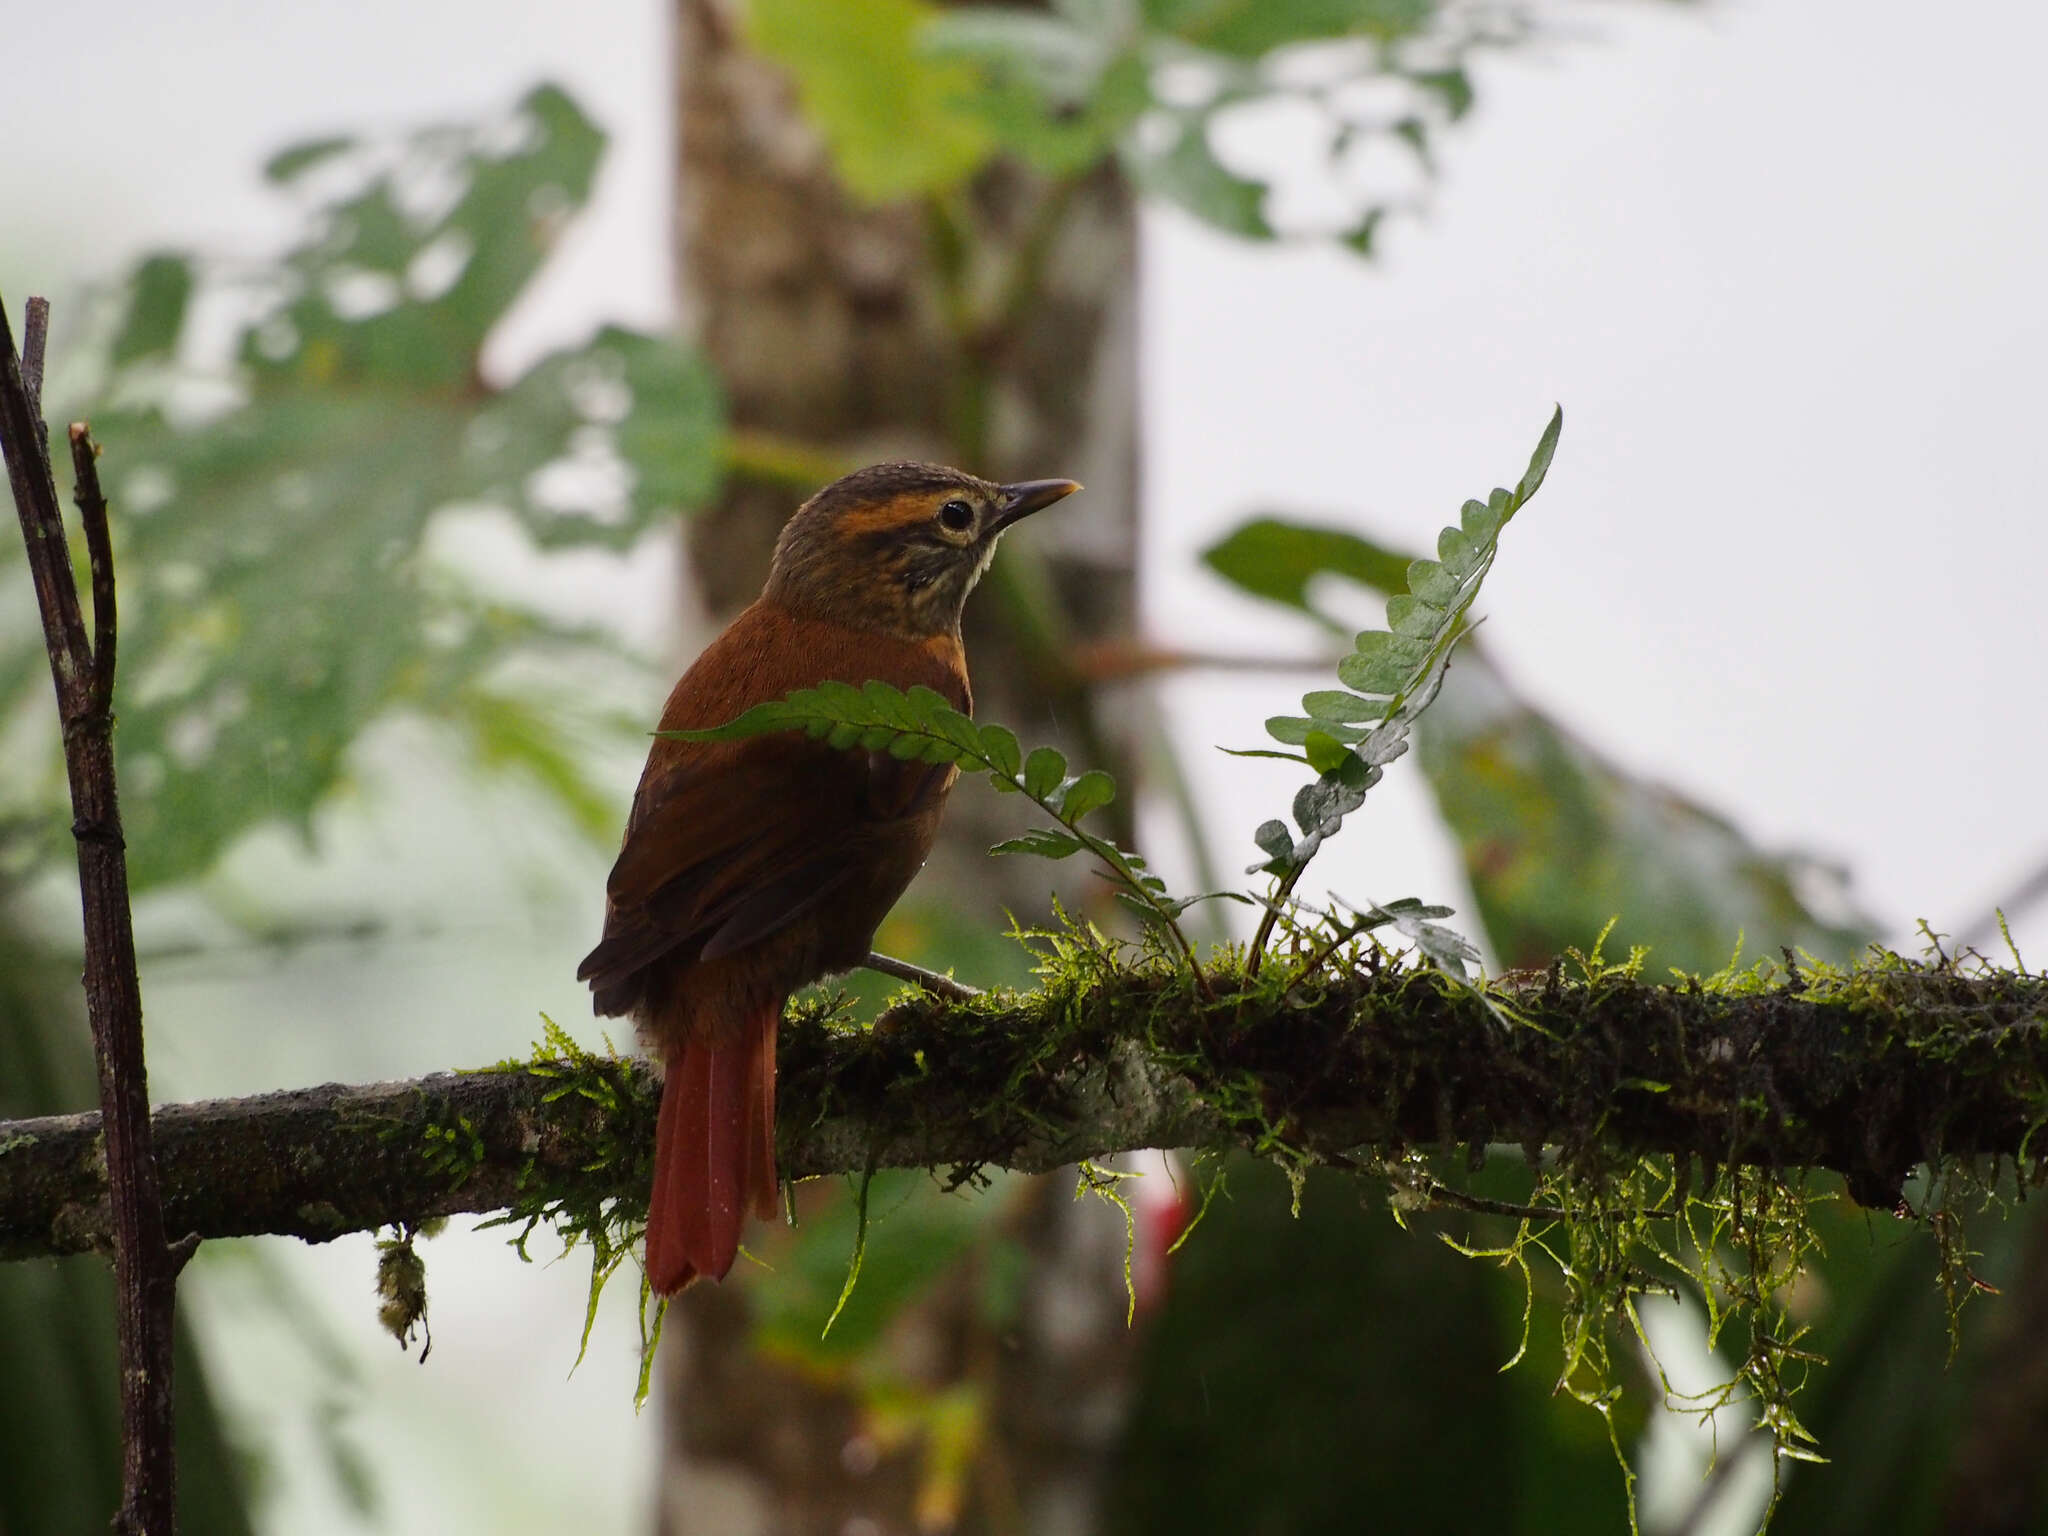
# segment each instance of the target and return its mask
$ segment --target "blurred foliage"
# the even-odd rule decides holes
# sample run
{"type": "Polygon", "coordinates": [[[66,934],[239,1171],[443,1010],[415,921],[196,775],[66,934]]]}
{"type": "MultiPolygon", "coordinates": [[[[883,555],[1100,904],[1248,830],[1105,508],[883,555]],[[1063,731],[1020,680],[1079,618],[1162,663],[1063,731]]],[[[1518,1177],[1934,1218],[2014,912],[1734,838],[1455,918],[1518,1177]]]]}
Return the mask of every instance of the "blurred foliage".
{"type": "MultiPolygon", "coordinates": [[[[603,136],[560,90],[540,87],[502,122],[416,133],[394,151],[334,138],[276,156],[268,175],[308,200],[306,233],[272,266],[225,275],[184,254],[152,255],[131,275],[107,338],[99,403],[90,407],[115,513],[124,667],[117,746],[133,879],[138,889],[202,874],[233,840],[260,821],[281,820],[309,834],[315,807],[346,778],[349,748],[374,724],[403,709],[444,723],[481,764],[527,770],[594,833],[609,834],[616,816],[562,745],[562,720],[579,694],[573,666],[618,655],[603,633],[477,595],[427,548],[440,510],[501,508],[540,549],[622,549],[716,488],[721,422],[720,394],[704,363],[674,343],[607,327],[584,346],[546,357],[504,389],[484,379],[483,345],[588,196],[603,136]]],[[[47,709],[42,655],[29,626],[0,626],[0,721],[47,709]]],[[[53,803],[55,767],[9,778],[25,799],[0,807],[19,816],[53,803]]]]}
{"type": "Polygon", "coordinates": [[[1348,633],[1346,626],[1327,616],[1310,600],[1309,587],[1318,577],[1343,576],[1384,596],[1407,591],[1407,569],[1414,557],[1389,549],[1348,530],[1318,526],[1271,516],[1249,519],[1203,553],[1203,561],[1212,571],[1252,595],[1284,604],[1321,623],[1334,634],[1348,633]]]}
{"type": "Polygon", "coordinates": [[[949,193],[1001,153],[1012,153],[1050,176],[1071,177],[1113,158],[1143,190],[1235,235],[1272,239],[1269,181],[1219,147],[1233,119],[1281,106],[1313,114],[1330,184],[1344,191],[1352,211],[1314,231],[1367,253],[1393,200],[1363,190],[1359,162],[1378,145],[1395,144],[1427,176],[1438,134],[1466,115],[1474,99],[1467,61],[1480,49],[1523,42],[1533,29],[1520,5],[1445,0],[1056,0],[1049,6],[977,5],[942,8],[925,0],[752,0],[749,41],[790,70],[849,190],[872,201],[949,193]]]}
{"type": "Polygon", "coordinates": [[[996,145],[974,106],[976,72],[963,62],[936,58],[921,50],[917,39],[936,11],[919,0],[752,0],[746,11],[749,41],[757,50],[788,65],[799,84],[806,113],[827,135],[841,181],[859,196],[878,202],[958,183],[984,163],[996,145]]]}
{"type": "MultiPolygon", "coordinates": [[[[1625,1504],[1602,1423],[1548,1388],[1559,1367],[1552,1335],[1518,1369],[1502,1373],[1522,1330],[1520,1288],[1428,1239],[1443,1218],[1419,1220],[1405,1233],[1376,1209],[1385,1186],[1319,1169],[1297,1191],[1270,1165],[1235,1157],[1211,1176],[1226,1180],[1194,1237],[1174,1260],[1165,1308],[1148,1329],[1138,1399],[1110,1496],[1106,1531],[1331,1536],[1378,1528],[1414,1536],[1484,1530],[1535,1535],[1620,1528],[1625,1504]]],[[[1482,1180],[1491,1195],[1527,1196],[1527,1171],[1496,1167],[1482,1180]]],[[[1641,1425],[1646,1394],[1634,1392],[1628,1430],[1641,1425]]]]}

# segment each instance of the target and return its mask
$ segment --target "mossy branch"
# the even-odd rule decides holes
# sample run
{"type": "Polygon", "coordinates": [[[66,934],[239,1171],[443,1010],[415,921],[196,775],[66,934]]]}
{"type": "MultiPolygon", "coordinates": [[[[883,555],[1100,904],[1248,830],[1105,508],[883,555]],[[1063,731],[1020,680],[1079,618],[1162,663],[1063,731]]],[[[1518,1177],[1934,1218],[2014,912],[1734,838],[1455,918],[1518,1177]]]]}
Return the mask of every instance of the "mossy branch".
{"type": "MultiPolygon", "coordinates": [[[[1256,983],[1222,967],[1212,1002],[1163,962],[1136,964],[1066,935],[1043,990],[958,1001],[909,996],[871,1029],[851,1027],[824,1006],[793,1011],[782,1037],[780,1146],[784,1169],[795,1177],[923,1165],[965,1180],[984,1165],[1035,1171],[1148,1146],[1245,1147],[1264,1156],[1348,1166],[1424,1147],[1543,1149],[1546,1162],[1593,1173],[1658,1153],[1711,1165],[1836,1170],[1865,1204],[1892,1205],[1914,1167],[1954,1159],[2015,1157],[2031,1181],[2048,1146],[2034,1134],[2048,1119],[2048,981],[2035,975],[1876,955],[1854,970],[1795,969],[1661,985],[1597,965],[1490,986],[1491,1000],[1528,1024],[1506,1032],[1480,997],[1425,969],[1353,966],[1287,982],[1275,971],[1256,983]]],[[[168,1225],[207,1237],[282,1232],[314,1240],[457,1212],[539,1214],[645,1202],[656,1102],[651,1072],[632,1060],[586,1056],[573,1061],[164,1107],[154,1117],[168,1225]]],[[[96,1114],[0,1123],[0,1259],[102,1249],[108,1238],[107,1183],[96,1114]]]]}

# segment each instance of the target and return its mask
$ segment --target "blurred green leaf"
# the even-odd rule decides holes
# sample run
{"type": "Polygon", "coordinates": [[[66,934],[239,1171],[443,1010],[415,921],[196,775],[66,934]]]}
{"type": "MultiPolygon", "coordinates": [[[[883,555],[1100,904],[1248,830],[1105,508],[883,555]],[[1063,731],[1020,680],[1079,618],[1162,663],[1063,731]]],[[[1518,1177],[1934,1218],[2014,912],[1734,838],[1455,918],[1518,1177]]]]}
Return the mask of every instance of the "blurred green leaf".
{"type": "Polygon", "coordinates": [[[351,137],[335,136],[321,138],[291,146],[273,156],[262,168],[265,179],[280,184],[288,183],[308,171],[334,157],[356,147],[357,141],[351,137]]]}
{"type": "Polygon", "coordinates": [[[1216,156],[1209,141],[1207,121],[1202,115],[1184,116],[1168,149],[1157,155],[1132,154],[1125,162],[1134,179],[1145,191],[1175,203],[1202,220],[1233,234],[1256,239],[1270,239],[1274,232],[1264,213],[1267,184],[1230,171],[1216,156]]]}
{"type": "MultiPolygon", "coordinates": [[[[132,878],[140,888],[201,873],[240,832],[263,820],[309,829],[317,806],[345,778],[351,748],[373,724],[405,709],[451,726],[482,763],[524,770],[588,830],[608,833],[615,814],[581,775],[571,743],[495,679],[514,659],[619,663],[616,645],[599,632],[473,595],[456,572],[431,562],[429,537],[443,508],[499,507],[542,549],[624,549],[716,490],[723,402],[704,360],[675,343],[614,328],[544,359],[502,391],[484,382],[479,351],[587,196],[604,140],[561,90],[530,91],[504,123],[419,132],[381,168],[368,150],[359,176],[313,212],[305,237],[251,286],[276,298],[243,320],[227,407],[202,416],[117,365],[109,394],[125,403],[91,413],[115,520],[123,628],[117,745],[132,878]]],[[[160,255],[141,264],[115,353],[134,364],[175,346],[189,315],[190,262],[160,255]]],[[[0,713],[40,689],[36,636],[0,632],[0,713]]]]}
{"type": "MultiPolygon", "coordinates": [[[[456,687],[442,705],[444,718],[460,730],[479,767],[489,770],[517,769],[532,779],[577,827],[596,842],[616,835],[618,826],[617,790],[594,781],[576,744],[598,733],[580,702],[553,692],[542,693],[529,681],[490,683],[478,678],[456,687]],[[573,726],[591,727],[580,733],[573,726]]],[[[644,727],[644,722],[613,719],[602,724],[620,736],[644,727]]]]}
{"type": "Polygon", "coordinates": [[[1050,176],[1077,176],[1105,158],[1152,101],[1148,69],[1131,36],[1123,31],[1081,25],[1069,16],[991,6],[946,8],[927,25],[921,40],[934,56],[970,62],[978,72],[977,87],[966,100],[996,143],[1050,176]]]}
{"type": "Polygon", "coordinates": [[[1359,256],[1369,258],[1376,254],[1375,244],[1379,230],[1384,221],[1387,210],[1378,206],[1366,210],[1355,225],[1339,234],[1339,241],[1359,256]]]}
{"type": "Polygon", "coordinates": [[[317,387],[373,382],[461,394],[477,392],[476,356],[488,332],[539,268],[569,220],[586,202],[604,142],[602,134],[560,88],[543,85],[521,99],[509,125],[466,131],[433,130],[415,136],[410,164],[387,172],[322,210],[309,239],[285,257],[284,279],[290,297],[264,323],[247,330],[239,355],[263,385],[291,380],[317,387]],[[448,207],[422,197],[420,187],[460,189],[448,207]],[[509,136],[516,146],[507,152],[498,147],[509,136]]]}
{"type": "Polygon", "coordinates": [[[1608,952],[1624,954],[1633,943],[1650,944],[1653,965],[1710,974],[1727,962],[1739,934],[1751,955],[1769,955],[1785,944],[1830,959],[1846,959],[1874,936],[1874,925],[1848,905],[1839,875],[1809,857],[1760,849],[1726,818],[1668,787],[1640,777],[1600,755],[1548,716],[1519,698],[1482,652],[1466,650],[1420,735],[1419,759],[1447,824],[1457,839],[1483,924],[1503,965],[1543,964],[1569,946],[1588,948],[1612,919],[1619,918],[1608,952]]]}
{"type": "Polygon", "coordinates": [[[1425,71],[1415,74],[1412,78],[1416,84],[1440,97],[1451,120],[1456,121],[1462,118],[1474,103],[1475,95],[1468,73],[1462,68],[1440,71],[1425,71]]]}
{"type": "Polygon", "coordinates": [[[842,182],[858,197],[877,202],[943,190],[964,180],[993,153],[993,141],[970,101],[978,80],[974,68],[958,60],[932,54],[922,46],[922,33],[939,12],[921,0],[753,0],[747,10],[748,39],[757,49],[792,72],[808,116],[825,138],[842,182]]]}
{"type": "Polygon", "coordinates": [[[824,1365],[851,1363],[874,1345],[892,1320],[946,1274],[964,1252],[985,1235],[992,1195],[946,1191],[926,1172],[897,1170],[875,1173],[866,1198],[869,1222],[859,1279],[828,1335],[823,1331],[844,1286],[849,1255],[854,1251],[857,1217],[855,1200],[833,1200],[808,1216],[793,1238],[774,1244],[773,1269],[758,1276],[751,1287],[756,1340],[777,1355],[824,1365]]]}
{"type": "Polygon", "coordinates": [[[709,500],[717,492],[724,403],[716,378],[701,355],[663,339],[605,326],[587,345],[547,356],[509,388],[477,404],[462,429],[463,469],[474,481],[459,493],[507,506],[541,547],[631,547],[657,521],[709,500]],[[589,486],[552,490],[541,474],[558,466],[580,472],[589,486]]]}
{"type": "Polygon", "coordinates": [[[1257,58],[1284,46],[1357,37],[1386,41],[1415,36],[1429,27],[1442,7],[1434,0],[1143,0],[1143,12],[1151,26],[1203,48],[1243,58],[1257,58]]]}
{"type": "Polygon", "coordinates": [[[1203,552],[1201,559],[1217,575],[1248,592],[1290,606],[1336,629],[1336,622],[1316,609],[1309,599],[1309,586],[1317,576],[1338,575],[1383,592],[1394,593],[1404,590],[1408,557],[1349,530],[1262,516],[1246,522],[1203,552]]]}
{"type": "Polygon", "coordinates": [[[128,309],[111,345],[110,360],[116,367],[172,350],[183,330],[186,308],[194,287],[191,267],[182,257],[158,255],[144,259],[130,279],[128,309]]]}

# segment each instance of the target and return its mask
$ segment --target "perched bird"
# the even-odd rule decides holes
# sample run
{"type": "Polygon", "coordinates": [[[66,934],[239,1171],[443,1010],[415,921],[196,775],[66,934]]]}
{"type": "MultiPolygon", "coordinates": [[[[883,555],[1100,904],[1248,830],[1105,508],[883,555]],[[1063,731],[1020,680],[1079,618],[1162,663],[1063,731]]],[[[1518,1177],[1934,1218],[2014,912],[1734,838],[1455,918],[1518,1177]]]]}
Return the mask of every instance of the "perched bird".
{"type": "MultiPolygon", "coordinates": [[[[673,1293],[700,1275],[722,1278],[733,1264],[747,1212],[775,1214],[774,1112],[777,1026],[790,993],[822,976],[862,965],[878,925],[925,861],[957,770],[864,751],[841,751],[793,732],[716,744],[657,739],[643,771],[608,888],[603,938],[579,967],[599,1015],[629,1014],[666,1064],[646,1244],[647,1275],[657,1293],[673,1293]]],[[[763,593],[693,663],[667,699],[661,730],[716,727],[757,704],[827,681],[931,687],[964,713],[972,706],[960,627],[963,607],[1006,527],[1080,489],[1064,478],[998,485],[947,467],[893,462],[859,470],[817,491],[784,526],[763,593]]]]}

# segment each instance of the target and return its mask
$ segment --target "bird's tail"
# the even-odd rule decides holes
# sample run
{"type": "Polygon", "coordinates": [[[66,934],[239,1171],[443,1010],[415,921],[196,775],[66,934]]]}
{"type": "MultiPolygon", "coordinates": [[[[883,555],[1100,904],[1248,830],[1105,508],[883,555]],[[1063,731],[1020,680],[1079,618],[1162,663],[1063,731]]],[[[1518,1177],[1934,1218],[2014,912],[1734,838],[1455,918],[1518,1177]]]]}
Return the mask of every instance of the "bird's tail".
{"type": "Polygon", "coordinates": [[[772,1219],[777,1207],[774,1132],[776,1036],[783,1000],[777,999],[747,1017],[739,1033],[685,1039],[667,1065],[657,1132],[654,1180],[646,1232],[646,1273],[656,1293],[674,1294],[700,1275],[722,1280],[733,1264],[748,1213],[772,1219]]]}

